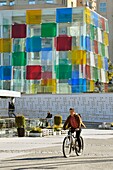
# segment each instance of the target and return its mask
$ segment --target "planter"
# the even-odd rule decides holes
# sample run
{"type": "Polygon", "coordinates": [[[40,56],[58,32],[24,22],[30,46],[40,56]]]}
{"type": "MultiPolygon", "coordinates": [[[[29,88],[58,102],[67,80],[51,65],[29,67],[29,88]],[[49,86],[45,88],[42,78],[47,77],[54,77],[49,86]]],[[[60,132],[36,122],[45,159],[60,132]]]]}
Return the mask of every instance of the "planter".
{"type": "Polygon", "coordinates": [[[56,136],[56,131],[55,132],[54,130],[53,135],[56,136]]]}
{"type": "Polygon", "coordinates": [[[61,131],[56,131],[56,135],[61,135],[61,131]]]}
{"type": "Polygon", "coordinates": [[[42,133],[34,133],[30,132],[29,135],[31,137],[42,137],[42,133]]]}
{"type": "Polygon", "coordinates": [[[25,135],[25,129],[23,128],[17,128],[18,137],[24,137],[25,135]]]}

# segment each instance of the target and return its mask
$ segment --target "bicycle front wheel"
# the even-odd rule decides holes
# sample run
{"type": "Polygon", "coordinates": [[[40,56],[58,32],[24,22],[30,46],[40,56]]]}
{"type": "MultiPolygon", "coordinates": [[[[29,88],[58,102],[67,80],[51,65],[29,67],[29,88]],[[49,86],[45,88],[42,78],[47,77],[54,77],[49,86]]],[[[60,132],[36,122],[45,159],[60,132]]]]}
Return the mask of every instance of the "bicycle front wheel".
{"type": "Polygon", "coordinates": [[[75,147],[76,155],[78,156],[82,155],[84,147],[84,142],[82,137],[80,135],[81,148],[79,146],[77,138],[75,141],[75,147]]]}
{"type": "Polygon", "coordinates": [[[63,143],[63,153],[64,157],[68,158],[69,157],[71,153],[72,141],[72,137],[68,135],[68,136],[65,137],[63,143]]]}

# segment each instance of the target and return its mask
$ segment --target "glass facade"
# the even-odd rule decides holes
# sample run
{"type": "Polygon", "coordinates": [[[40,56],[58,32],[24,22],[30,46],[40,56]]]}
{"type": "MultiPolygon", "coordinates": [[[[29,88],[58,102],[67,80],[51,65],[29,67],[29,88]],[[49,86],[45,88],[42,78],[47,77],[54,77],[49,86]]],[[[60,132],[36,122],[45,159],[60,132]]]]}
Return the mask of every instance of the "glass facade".
{"type": "Polygon", "coordinates": [[[29,94],[46,93],[58,94],[63,93],[69,94],[74,93],[80,93],[85,92],[94,91],[94,82],[98,79],[106,86],[108,79],[107,70],[108,72],[108,47],[109,43],[108,36],[109,32],[107,19],[106,19],[99,15],[95,12],[86,7],[81,7],[79,8],[61,8],[53,9],[31,10],[23,10],[5,11],[1,11],[0,24],[0,88],[3,89],[14,90],[29,94]]]}

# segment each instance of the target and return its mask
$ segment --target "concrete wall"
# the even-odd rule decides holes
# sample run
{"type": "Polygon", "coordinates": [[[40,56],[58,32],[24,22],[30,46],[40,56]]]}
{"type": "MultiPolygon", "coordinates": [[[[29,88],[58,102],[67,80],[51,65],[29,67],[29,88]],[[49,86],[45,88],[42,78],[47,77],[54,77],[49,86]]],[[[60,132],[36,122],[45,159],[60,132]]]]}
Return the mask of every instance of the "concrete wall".
{"type": "MultiPolygon", "coordinates": [[[[56,114],[60,114],[63,116],[63,120],[65,120],[69,113],[69,109],[70,107],[74,107],[76,111],[76,112],[81,113],[82,117],[84,121],[102,122],[106,121],[107,122],[113,122],[113,94],[111,93],[99,94],[101,93],[97,93],[93,94],[85,94],[65,95],[54,95],[48,94],[40,95],[22,95],[22,97],[15,100],[16,112],[19,113],[23,114],[27,117],[32,118],[36,118],[40,117],[41,118],[45,118],[48,110],[49,111],[54,115],[56,114]]],[[[10,99],[1,99],[0,102],[0,106],[1,110],[0,112],[0,116],[7,116],[8,100],[10,99]]]]}

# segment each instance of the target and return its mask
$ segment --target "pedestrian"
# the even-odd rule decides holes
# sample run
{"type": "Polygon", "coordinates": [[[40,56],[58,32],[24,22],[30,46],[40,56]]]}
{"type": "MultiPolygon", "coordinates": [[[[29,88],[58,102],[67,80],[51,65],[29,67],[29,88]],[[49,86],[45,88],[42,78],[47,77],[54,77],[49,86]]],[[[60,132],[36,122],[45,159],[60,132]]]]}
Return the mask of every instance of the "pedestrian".
{"type": "Polygon", "coordinates": [[[97,87],[100,93],[101,91],[102,93],[101,83],[101,81],[100,83],[98,78],[97,81],[95,83],[95,87],[97,87]]]}
{"type": "Polygon", "coordinates": [[[9,102],[8,110],[8,114],[11,119],[12,115],[15,117],[16,117],[15,112],[14,114],[15,110],[15,106],[13,101],[12,99],[11,102],[9,102]]]}
{"type": "Polygon", "coordinates": [[[48,110],[46,118],[46,126],[51,125],[52,125],[52,115],[48,110]]]}
{"type": "Polygon", "coordinates": [[[52,114],[49,112],[47,112],[47,114],[46,118],[52,118],[52,114]]]}

